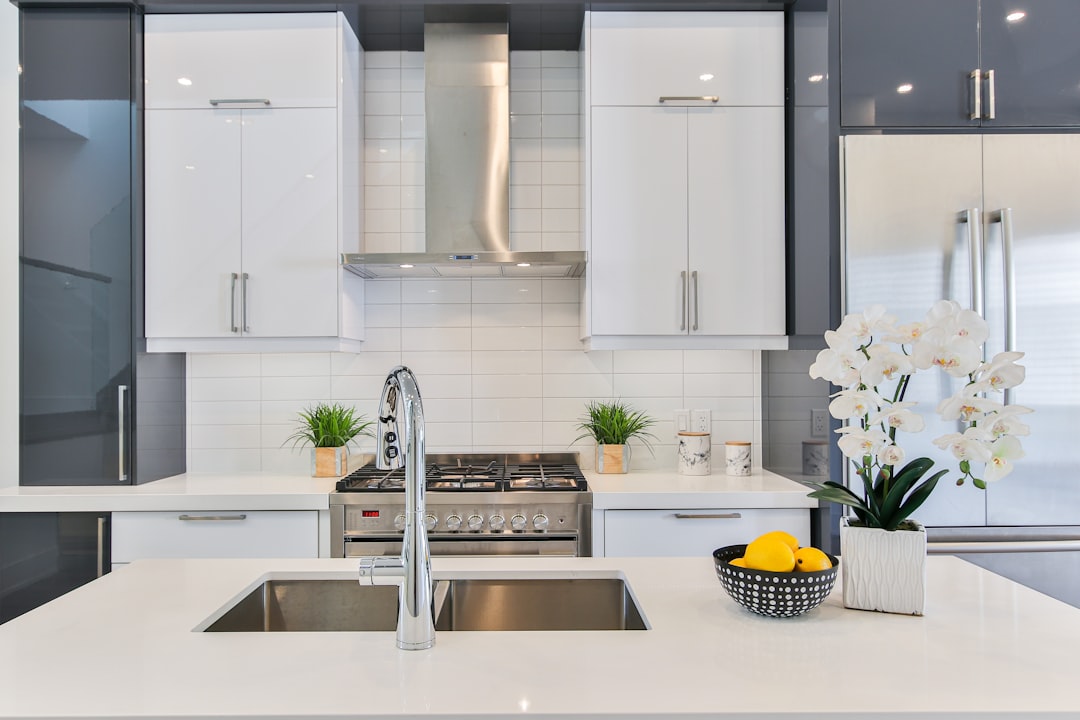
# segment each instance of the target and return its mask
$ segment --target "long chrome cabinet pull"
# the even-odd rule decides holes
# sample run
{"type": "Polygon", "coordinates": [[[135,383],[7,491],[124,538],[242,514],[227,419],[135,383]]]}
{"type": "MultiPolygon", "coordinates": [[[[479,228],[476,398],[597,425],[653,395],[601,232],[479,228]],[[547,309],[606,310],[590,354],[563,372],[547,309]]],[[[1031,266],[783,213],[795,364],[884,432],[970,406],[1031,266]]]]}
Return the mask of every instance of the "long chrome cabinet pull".
{"type": "Polygon", "coordinates": [[[718,103],[720,97],[716,96],[659,96],[659,102],[662,103],[676,101],[694,101],[718,103]]]}
{"type": "Polygon", "coordinates": [[[241,521],[247,518],[247,514],[227,515],[193,515],[182,514],[177,517],[182,521],[208,521],[212,522],[229,521],[241,521]]]}
{"type": "Polygon", "coordinates": [[[234,333],[238,333],[239,329],[236,323],[236,286],[239,276],[237,273],[231,273],[230,296],[230,330],[234,333]]]}
{"type": "Polygon", "coordinates": [[[241,278],[241,289],[242,303],[241,310],[242,328],[245,333],[250,332],[250,328],[248,324],[248,287],[249,273],[242,273],[241,278]]]}
{"type": "Polygon", "coordinates": [[[225,98],[215,99],[213,98],[208,101],[214,107],[225,104],[261,104],[267,106],[271,105],[270,99],[264,98],[225,98]]]}
{"type": "Polygon", "coordinates": [[[693,287],[693,321],[692,330],[696,332],[699,328],[698,282],[698,271],[694,270],[691,274],[691,276],[693,287]]]}
{"type": "MultiPolygon", "coordinates": [[[[1015,351],[1016,345],[1016,294],[1014,256],[1014,238],[1012,208],[1001,208],[999,215],[1002,231],[1003,285],[1005,300],[1005,350],[1009,352],[1015,351]]],[[[1013,391],[1010,387],[1004,391],[1004,401],[1006,405],[1012,404],[1013,391]]]]}
{"type": "Polygon", "coordinates": [[[675,513],[675,517],[678,519],[741,519],[741,513],[735,512],[731,512],[729,513],[675,513]]]}
{"type": "Polygon", "coordinates": [[[971,308],[980,315],[984,315],[984,303],[985,297],[983,281],[983,247],[981,213],[978,208],[972,208],[961,212],[961,222],[966,222],[968,226],[969,270],[971,285],[971,308]]]}
{"type": "Polygon", "coordinates": [[[682,322],[681,320],[680,330],[685,331],[687,323],[687,275],[686,271],[681,271],[680,274],[682,290],[682,322]]]}
{"type": "Polygon", "coordinates": [[[105,574],[104,560],[105,532],[106,518],[100,515],[97,519],[97,548],[96,567],[97,577],[100,578],[105,574]]]}
{"type": "Polygon", "coordinates": [[[968,75],[972,81],[973,103],[973,109],[969,116],[969,120],[977,120],[982,118],[982,74],[981,69],[975,69],[968,75]]]}
{"type": "Polygon", "coordinates": [[[995,71],[992,69],[986,71],[985,76],[987,83],[987,111],[983,119],[993,120],[996,116],[996,102],[995,79],[995,71]]]}
{"type": "Polygon", "coordinates": [[[128,389],[128,385],[118,385],[118,482],[123,483],[128,483],[128,477],[126,471],[126,445],[125,441],[126,409],[126,397],[128,389]]]}

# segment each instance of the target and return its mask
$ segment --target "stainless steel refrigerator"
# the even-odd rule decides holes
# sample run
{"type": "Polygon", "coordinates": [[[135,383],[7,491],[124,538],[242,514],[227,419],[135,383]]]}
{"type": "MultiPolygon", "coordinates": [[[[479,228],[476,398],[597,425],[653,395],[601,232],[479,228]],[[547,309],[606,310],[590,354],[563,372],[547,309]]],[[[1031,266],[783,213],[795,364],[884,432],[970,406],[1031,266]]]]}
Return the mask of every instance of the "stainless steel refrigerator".
{"type": "MultiPolygon", "coordinates": [[[[975,135],[848,135],[842,142],[844,281],[845,312],[854,312],[879,302],[904,321],[920,320],[933,302],[944,297],[981,311],[992,329],[986,357],[1005,349],[1022,350],[1028,378],[1006,399],[1035,409],[1026,419],[1032,434],[1021,438],[1026,454],[1010,475],[981,491],[969,485],[955,486],[952,472],[915,516],[927,526],[931,552],[950,552],[1080,607],[1080,379],[1080,134],[975,135]]],[[[921,373],[915,376],[906,399],[917,400],[929,427],[904,444],[909,458],[925,455],[955,467],[951,457],[931,444],[932,439],[958,428],[935,419],[937,402],[959,389],[940,373],[921,373]]]]}

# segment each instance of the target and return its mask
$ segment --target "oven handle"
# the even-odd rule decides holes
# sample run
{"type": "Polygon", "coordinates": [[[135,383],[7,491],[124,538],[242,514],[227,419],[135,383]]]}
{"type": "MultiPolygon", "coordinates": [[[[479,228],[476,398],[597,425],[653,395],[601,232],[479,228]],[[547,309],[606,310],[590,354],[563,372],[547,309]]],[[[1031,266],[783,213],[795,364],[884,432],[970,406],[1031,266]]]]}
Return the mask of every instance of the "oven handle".
{"type": "Polygon", "coordinates": [[[676,519],[739,519],[743,516],[738,512],[730,512],[728,513],[674,513],[676,519]]]}
{"type": "MultiPolygon", "coordinates": [[[[542,533],[506,533],[500,534],[448,533],[444,534],[428,533],[429,541],[468,542],[482,542],[486,541],[499,542],[558,541],[577,540],[578,536],[574,534],[542,533]]],[[[373,534],[357,532],[345,532],[343,537],[346,542],[401,542],[403,538],[402,533],[388,534],[373,534]]]]}

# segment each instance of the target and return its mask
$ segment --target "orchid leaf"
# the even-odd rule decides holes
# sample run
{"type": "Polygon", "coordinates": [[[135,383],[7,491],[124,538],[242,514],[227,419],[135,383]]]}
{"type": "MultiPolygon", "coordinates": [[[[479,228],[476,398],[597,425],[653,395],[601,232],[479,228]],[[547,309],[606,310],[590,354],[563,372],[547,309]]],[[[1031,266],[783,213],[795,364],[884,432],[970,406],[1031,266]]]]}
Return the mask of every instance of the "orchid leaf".
{"type": "Polygon", "coordinates": [[[903,504],[899,508],[885,529],[890,530],[895,530],[899,523],[908,517],[926,501],[935,488],[938,480],[948,472],[947,468],[936,473],[923,483],[914,489],[903,504]]]}

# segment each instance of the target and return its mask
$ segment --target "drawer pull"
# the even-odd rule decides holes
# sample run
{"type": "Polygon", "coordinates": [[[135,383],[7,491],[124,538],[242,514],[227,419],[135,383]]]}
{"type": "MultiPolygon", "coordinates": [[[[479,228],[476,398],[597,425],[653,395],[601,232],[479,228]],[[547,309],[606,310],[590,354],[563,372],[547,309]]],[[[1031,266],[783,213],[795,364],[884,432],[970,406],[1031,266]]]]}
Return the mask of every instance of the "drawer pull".
{"type": "Polygon", "coordinates": [[[185,521],[241,521],[247,518],[247,514],[229,515],[200,515],[196,516],[183,514],[178,516],[178,520],[185,521]]]}
{"type": "Polygon", "coordinates": [[[210,105],[215,106],[226,104],[261,104],[267,106],[271,105],[270,99],[262,98],[221,98],[219,99],[210,99],[209,101],[210,105]]]}
{"type": "Polygon", "coordinates": [[[741,513],[735,512],[730,513],[704,513],[700,514],[682,513],[676,513],[674,514],[677,519],[741,519],[741,513]]]}
{"type": "Polygon", "coordinates": [[[720,97],[716,96],[659,96],[659,102],[662,103],[673,101],[685,101],[689,102],[693,101],[718,103],[720,97]]]}

